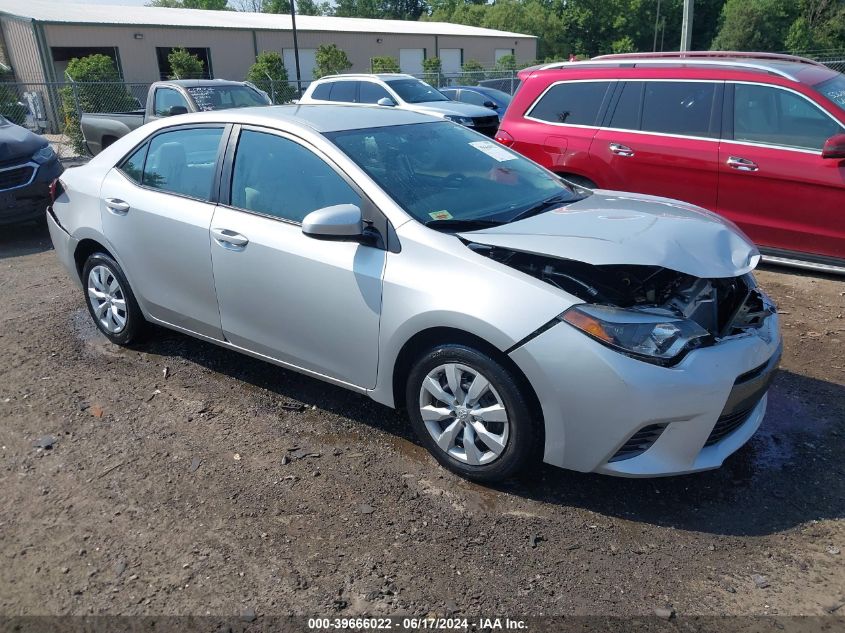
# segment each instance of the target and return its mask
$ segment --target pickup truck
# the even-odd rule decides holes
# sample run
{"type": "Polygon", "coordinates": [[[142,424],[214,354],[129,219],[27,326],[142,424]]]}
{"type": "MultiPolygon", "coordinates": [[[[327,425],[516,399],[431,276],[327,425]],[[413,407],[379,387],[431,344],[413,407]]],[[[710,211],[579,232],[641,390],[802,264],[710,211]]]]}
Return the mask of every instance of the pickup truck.
{"type": "Polygon", "coordinates": [[[129,112],[81,114],[81,129],[89,154],[95,155],[122,137],[145,123],[165,117],[194,112],[256,106],[272,105],[267,95],[248,82],[237,82],[213,79],[209,80],[176,80],[156,82],[149,87],[145,109],[129,112]]]}

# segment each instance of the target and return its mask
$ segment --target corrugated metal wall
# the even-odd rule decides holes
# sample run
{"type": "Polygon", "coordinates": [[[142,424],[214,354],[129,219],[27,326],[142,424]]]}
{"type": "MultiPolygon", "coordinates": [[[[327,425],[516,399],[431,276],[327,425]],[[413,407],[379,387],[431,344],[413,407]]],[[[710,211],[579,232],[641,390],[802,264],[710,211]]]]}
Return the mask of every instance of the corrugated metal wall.
{"type": "Polygon", "coordinates": [[[1,20],[3,37],[7,47],[8,58],[18,81],[23,82],[34,82],[38,83],[46,81],[39,54],[34,27],[31,22],[3,16],[1,20]]]}
{"type": "MultiPolygon", "coordinates": [[[[118,47],[124,78],[130,82],[151,82],[159,79],[155,47],[204,47],[210,49],[214,77],[238,80],[243,79],[255,56],[255,51],[275,50],[280,52],[293,47],[292,33],[282,31],[245,31],[230,29],[193,29],[150,27],[129,27],[66,25],[44,25],[48,46],[99,46],[118,47]]],[[[536,40],[532,38],[509,38],[462,36],[437,36],[337,32],[331,33],[301,31],[298,35],[300,49],[314,49],[323,44],[334,43],[346,52],[356,72],[369,72],[370,59],[375,56],[391,56],[399,60],[399,48],[424,48],[428,57],[436,56],[436,48],[462,48],[464,60],[474,59],[487,66],[494,64],[494,49],[513,48],[519,61],[532,61],[536,54],[536,40]]],[[[288,69],[289,75],[293,76],[293,69],[288,69]]],[[[302,77],[307,81],[313,77],[302,77]]]]}

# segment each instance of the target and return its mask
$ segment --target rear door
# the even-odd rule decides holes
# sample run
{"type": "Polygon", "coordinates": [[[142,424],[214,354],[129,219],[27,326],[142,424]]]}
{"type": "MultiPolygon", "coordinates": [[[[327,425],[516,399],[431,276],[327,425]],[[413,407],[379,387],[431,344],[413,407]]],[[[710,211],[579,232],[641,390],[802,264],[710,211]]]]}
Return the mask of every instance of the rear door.
{"type": "Polygon", "coordinates": [[[152,317],[184,329],[214,338],[222,338],[220,321],[212,274],[209,239],[209,229],[215,206],[212,201],[225,125],[207,125],[165,129],[155,135],[108,173],[101,188],[101,214],[103,230],[128,278],[136,295],[152,317]]]}
{"type": "Polygon", "coordinates": [[[722,82],[668,80],[646,81],[631,80],[620,86],[605,118],[606,124],[594,137],[590,150],[591,165],[597,184],[608,189],[637,192],[667,197],[692,203],[711,210],[716,208],[718,189],[718,151],[721,109],[724,86],[722,82]]]}
{"type": "Polygon", "coordinates": [[[719,158],[720,179],[717,211],[738,224],[757,244],[771,249],[820,255],[845,259],[845,161],[822,159],[821,149],[828,138],[845,130],[834,118],[805,95],[780,86],[738,82],[728,87],[729,95],[725,131],[719,158]]]}

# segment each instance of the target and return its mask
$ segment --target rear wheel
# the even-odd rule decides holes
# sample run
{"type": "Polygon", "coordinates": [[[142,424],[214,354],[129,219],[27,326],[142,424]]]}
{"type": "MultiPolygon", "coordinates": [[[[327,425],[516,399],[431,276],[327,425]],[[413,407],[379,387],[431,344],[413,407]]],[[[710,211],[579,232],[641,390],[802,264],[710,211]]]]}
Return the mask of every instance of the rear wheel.
{"type": "Polygon", "coordinates": [[[518,382],[500,363],[477,349],[460,345],[444,345],[431,350],[418,359],[410,373],[406,390],[406,400],[409,416],[416,433],[425,446],[442,465],[466,478],[482,482],[496,482],[510,477],[537,460],[537,447],[540,435],[527,400],[518,382]]]}
{"type": "Polygon", "coordinates": [[[126,345],[137,339],[144,329],[145,321],[127,280],[120,267],[114,259],[105,253],[99,252],[89,256],[83,267],[82,280],[85,291],[86,303],[91,316],[100,331],[115,344],[126,345]]]}

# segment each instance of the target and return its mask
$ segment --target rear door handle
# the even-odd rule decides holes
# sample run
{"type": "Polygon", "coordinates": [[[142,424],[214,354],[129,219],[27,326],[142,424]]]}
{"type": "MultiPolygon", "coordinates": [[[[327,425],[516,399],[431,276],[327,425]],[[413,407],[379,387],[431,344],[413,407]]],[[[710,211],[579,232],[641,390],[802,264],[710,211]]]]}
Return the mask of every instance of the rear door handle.
{"type": "Polygon", "coordinates": [[[248,238],[234,231],[228,229],[212,228],[211,231],[213,237],[219,245],[230,250],[243,250],[249,242],[248,238]]]}
{"type": "Polygon", "coordinates": [[[625,145],[617,143],[610,143],[609,148],[611,152],[617,155],[625,157],[633,157],[635,153],[631,148],[625,145]]]}
{"type": "Polygon", "coordinates": [[[114,198],[105,198],[104,201],[109,211],[115,214],[120,215],[126,215],[130,208],[130,204],[120,199],[114,198]]]}
{"type": "Polygon", "coordinates": [[[727,161],[727,165],[736,170],[754,172],[759,170],[757,164],[750,160],[734,156],[730,156],[727,161]]]}

